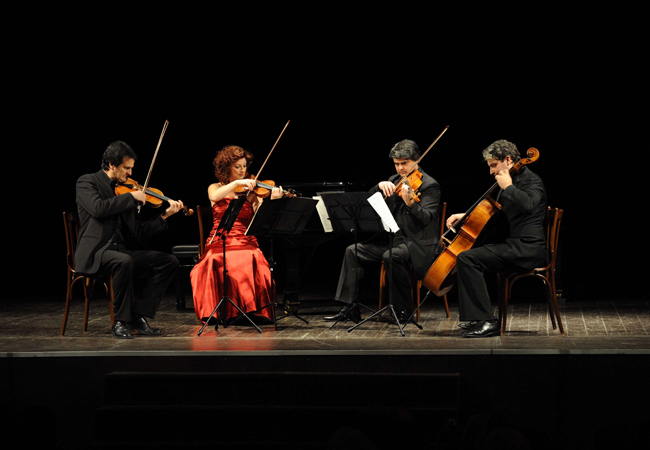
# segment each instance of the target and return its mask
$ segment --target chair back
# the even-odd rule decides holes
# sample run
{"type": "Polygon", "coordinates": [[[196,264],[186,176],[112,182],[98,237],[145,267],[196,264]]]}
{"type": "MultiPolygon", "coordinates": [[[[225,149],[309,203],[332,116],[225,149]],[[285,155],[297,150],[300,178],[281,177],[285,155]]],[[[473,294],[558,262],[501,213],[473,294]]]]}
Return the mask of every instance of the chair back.
{"type": "Polygon", "coordinates": [[[549,207],[546,220],[547,222],[547,246],[549,253],[549,262],[553,272],[555,268],[557,256],[557,251],[559,243],[559,237],[564,210],[556,208],[552,209],[549,207]]]}
{"type": "Polygon", "coordinates": [[[442,237],[444,233],[444,230],[446,218],[446,212],[447,206],[446,202],[442,202],[440,206],[439,222],[440,234],[440,240],[441,244],[443,242],[442,237]]]}
{"type": "MultiPolygon", "coordinates": [[[[198,256],[200,260],[205,252],[205,246],[207,237],[204,231],[204,227],[208,222],[211,226],[213,222],[212,211],[212,207],[202,207],[199,205],[197,205],[197,217],[199,229],[199,233],[198,256]],[[206,222],[204,225],[204,221],[206,222]]],[[[206,229],[211,231],[212,226],[206,229]]]]}
{"type": "Polygon", "coordinates": [[[70,212],[63,212],[64,227],[66,236],[66,245],[67,253],[66,257],[68,268],[69,270],[74,271],[74,263],[77,243],[78,239],[79,219],[76,213],[70,212]]]}

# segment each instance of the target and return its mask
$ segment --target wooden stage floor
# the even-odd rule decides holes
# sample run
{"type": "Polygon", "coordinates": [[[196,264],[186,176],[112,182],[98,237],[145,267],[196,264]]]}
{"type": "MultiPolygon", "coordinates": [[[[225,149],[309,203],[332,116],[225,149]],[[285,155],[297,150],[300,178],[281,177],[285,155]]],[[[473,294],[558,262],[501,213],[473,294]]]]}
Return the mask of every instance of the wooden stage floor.
{"type": "Polygon", "coordinates": [[[31,435],[32,443],[75,449],[142,448],[181,449],[202,446],[225,449],[248,448],[322,450],[347,447],[334,444],[339,433],[351,431],[373,442],[353,448],[394,449],[407,444],[424,449],[468,449],[468,439],[484,442],[487,423],[504,421],[515,430],[522,422],[533,448],[588,449],[624,447],[650,426],[646,404],[650,394],[646,370],[650,356],[650,301],[568,301],[560,304],[566,335],[552,329],[544,302],[514,302],[509,313],[509,329],[505,336],[481,339],[461,338],[456,303],[450,301],[451,317],[447,319],[439,299],[429,299],[422,308],[421,330],[408,324],[402,337],[394,324],[372,321],[349,333],[350,323],[332,326],[321,318],[338,310],[338,305],[316,292],[303,296],[298,312],[309,324],[290,316],[280,321],[277,331],[273,325],[264,325],[260,334],[250,324],[206,329],[201,337],[197,336],[200,326],[192,310],[177,311],[173,294],[166,296],[152,325],[163,329],[163,337],[120,340],[110,337],[110,318],[105,298],[93,300],[87,333],[82,333],[83,301],[76,295],[65,336],[60,336],[64,299],[41,298],[0,303],[0,407],[13,419],[0,423],[1,435],[19,439],[36,429],[49,431],[31,435]],[[118,432],[111,425],[117,419],[147,424],[147,436],[118,432]],[[209,432],[217,423],[226,423],[226,433],[209,432]]]}
{"type": "MultiPolygon", "coordinates": [[[[262,333],[246,323],[218,328],[207,326],[200,338],[197,334],[201,327],[191,308],[191,295],[185,312],[176,310],[174,297],[169,295],[164,299],[156,319],[149,322],[165,332],[161,338],[138,337],[132,340],[120,340],[110,337],[110,316],[105,300],[99,297],[92,300],[87,333],[82,332],[83,314],[83,300],[77,295],[73,301],[65,337],[59,336],[63,314],[63,299],[39,299],[17,302],[3,301],[0,305],[0,354],[72,354],[76,352],[189,352],[319,352],[413,352],[417,353],[456,352],[516,352],[520,353],[577,352],[650,353],[650,300],[561,302],[560,307],[565,330],[565,336],[553,329],[544,302],[516,303],[510,306],[507,333],[501,337],[478,339],[462,339],[458,325],[457,305],[450,301],[451,318],[447,318],[440,300],[432,297],[423,304],[421,315],[421,331],[410,323],[405,329],[405,336],[401,336],[396,325],[384,322],[370,321],[353,331],[347,332],[353,323],[339,323],[333,328],[321,318],[338,310],[337,304],[307,293],[297,312],[310,324],[291,316],[278,321],[277,331],[273,325],[261,325],[262,333]]],[[[371,308],[378,306],[364,301],[371,308]]],[[[279,317],[284,312],[278,307],[279,317]]]]}

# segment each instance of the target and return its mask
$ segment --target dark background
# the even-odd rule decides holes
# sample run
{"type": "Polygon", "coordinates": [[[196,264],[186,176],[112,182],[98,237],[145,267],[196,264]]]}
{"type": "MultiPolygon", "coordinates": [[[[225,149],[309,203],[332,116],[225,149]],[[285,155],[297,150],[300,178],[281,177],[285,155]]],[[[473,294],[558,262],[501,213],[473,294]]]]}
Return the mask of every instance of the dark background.
{"type": "MultiPolygon", "coordinates": [[[[165,119],[169,124],[149,184],[190,206],[207,205],[206,187],[214,181],[211,160],[223,145],[238,144],[256,154],[256,172],[288,120],[292,121],[261,176],[282,183],[318,181],[355,181],[370,185],[387,178],[395,171],[387,153],[395,142],[409,137],[425,150],[448,124],[450,128],[421,164],[439,182],[450,213],[464,211],[493,183],[480,151],[498,138],[513,141],[522,152],[536,146],[541,159],[529,167],[545,179],[550,205],[566,209],[562,241],[562,286],[567,300],[648,298],[643,278],[647,264],[639,255],[647,252],[645,214],[648,55],[642,15],[633,9],[588,6],[556,7],[527,2],[517,6],[479,5],[408,7],[389,2],[380,7],[375,2],[294,4],[241,2],[234,6],[172,8],[161,4],[129,9],[85,4],[54,8],[35,5],[5,14],[3,110],[4,159],[8,180],[2,223],[11,270],[2,271],[6,288],[2,301],[18,301],[25,296],[65,296],[65,249],[61,212],[75,209],[75,180],[82,174],[98,170],[104,148],[114,140],[126,140],[139,154],[133,178],[144,183],[165,119]]],[[[170,218],[172,232],[151,245],[162,250],[199,240],[195,218],[170,218]]],[[[342,254],[334,250],[319,262],[338,268],[342,254]]]]}

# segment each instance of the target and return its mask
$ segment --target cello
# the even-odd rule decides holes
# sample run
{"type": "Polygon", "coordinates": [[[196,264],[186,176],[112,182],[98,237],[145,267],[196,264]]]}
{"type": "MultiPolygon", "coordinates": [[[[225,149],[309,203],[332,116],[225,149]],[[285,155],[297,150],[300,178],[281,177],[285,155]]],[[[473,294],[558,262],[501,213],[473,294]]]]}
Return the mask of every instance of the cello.
{"type": "MultiPolygon", "coordinates": [[[[457,255],[463,251],[471,249],[476,243],[482,231],[501,210],[501,206],[493,197],[494,192],[498,190],[498,183],[495,183],[478,201],[474,203],[461,219],[451,228],[447,230],[442,237],[444,249],[432,264],[422,281],[423,285],[438,297],[444,296],[453,286],[455,281],[457,255]],[[457,234],[452,238],[446,237],[449,232],[457,234]]],[[[526,158],[522,158],[511,167],[509,172],[512,175],[518,172],[522,166],[535,162],[539,157],[539,151],[535,148],[529,148],[526,154],[526,158]]]]}

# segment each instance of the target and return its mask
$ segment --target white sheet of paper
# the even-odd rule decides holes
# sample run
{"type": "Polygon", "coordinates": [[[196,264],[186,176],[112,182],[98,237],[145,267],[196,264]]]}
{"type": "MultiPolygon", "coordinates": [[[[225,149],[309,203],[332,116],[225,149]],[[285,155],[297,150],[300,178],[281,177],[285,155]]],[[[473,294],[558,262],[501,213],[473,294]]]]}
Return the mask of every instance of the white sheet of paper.
{"type": "Polygon", "coordinates": [[[377,192],[368,198],[368,202],[379,215],[386,231],[390,231],[394,233],[400,230],[397,224],[385,201],[381,192],[377,192]]]}
{"type": "Polygon", "coordinates": [[[330,220],[329,219],[326,207],[323,201],[321,196],[313,196],[312,198],[319,201],[316,206],[316,209],[318,213],[323,227],[325,232],[333,232],[333,228],[330,220]]]}

